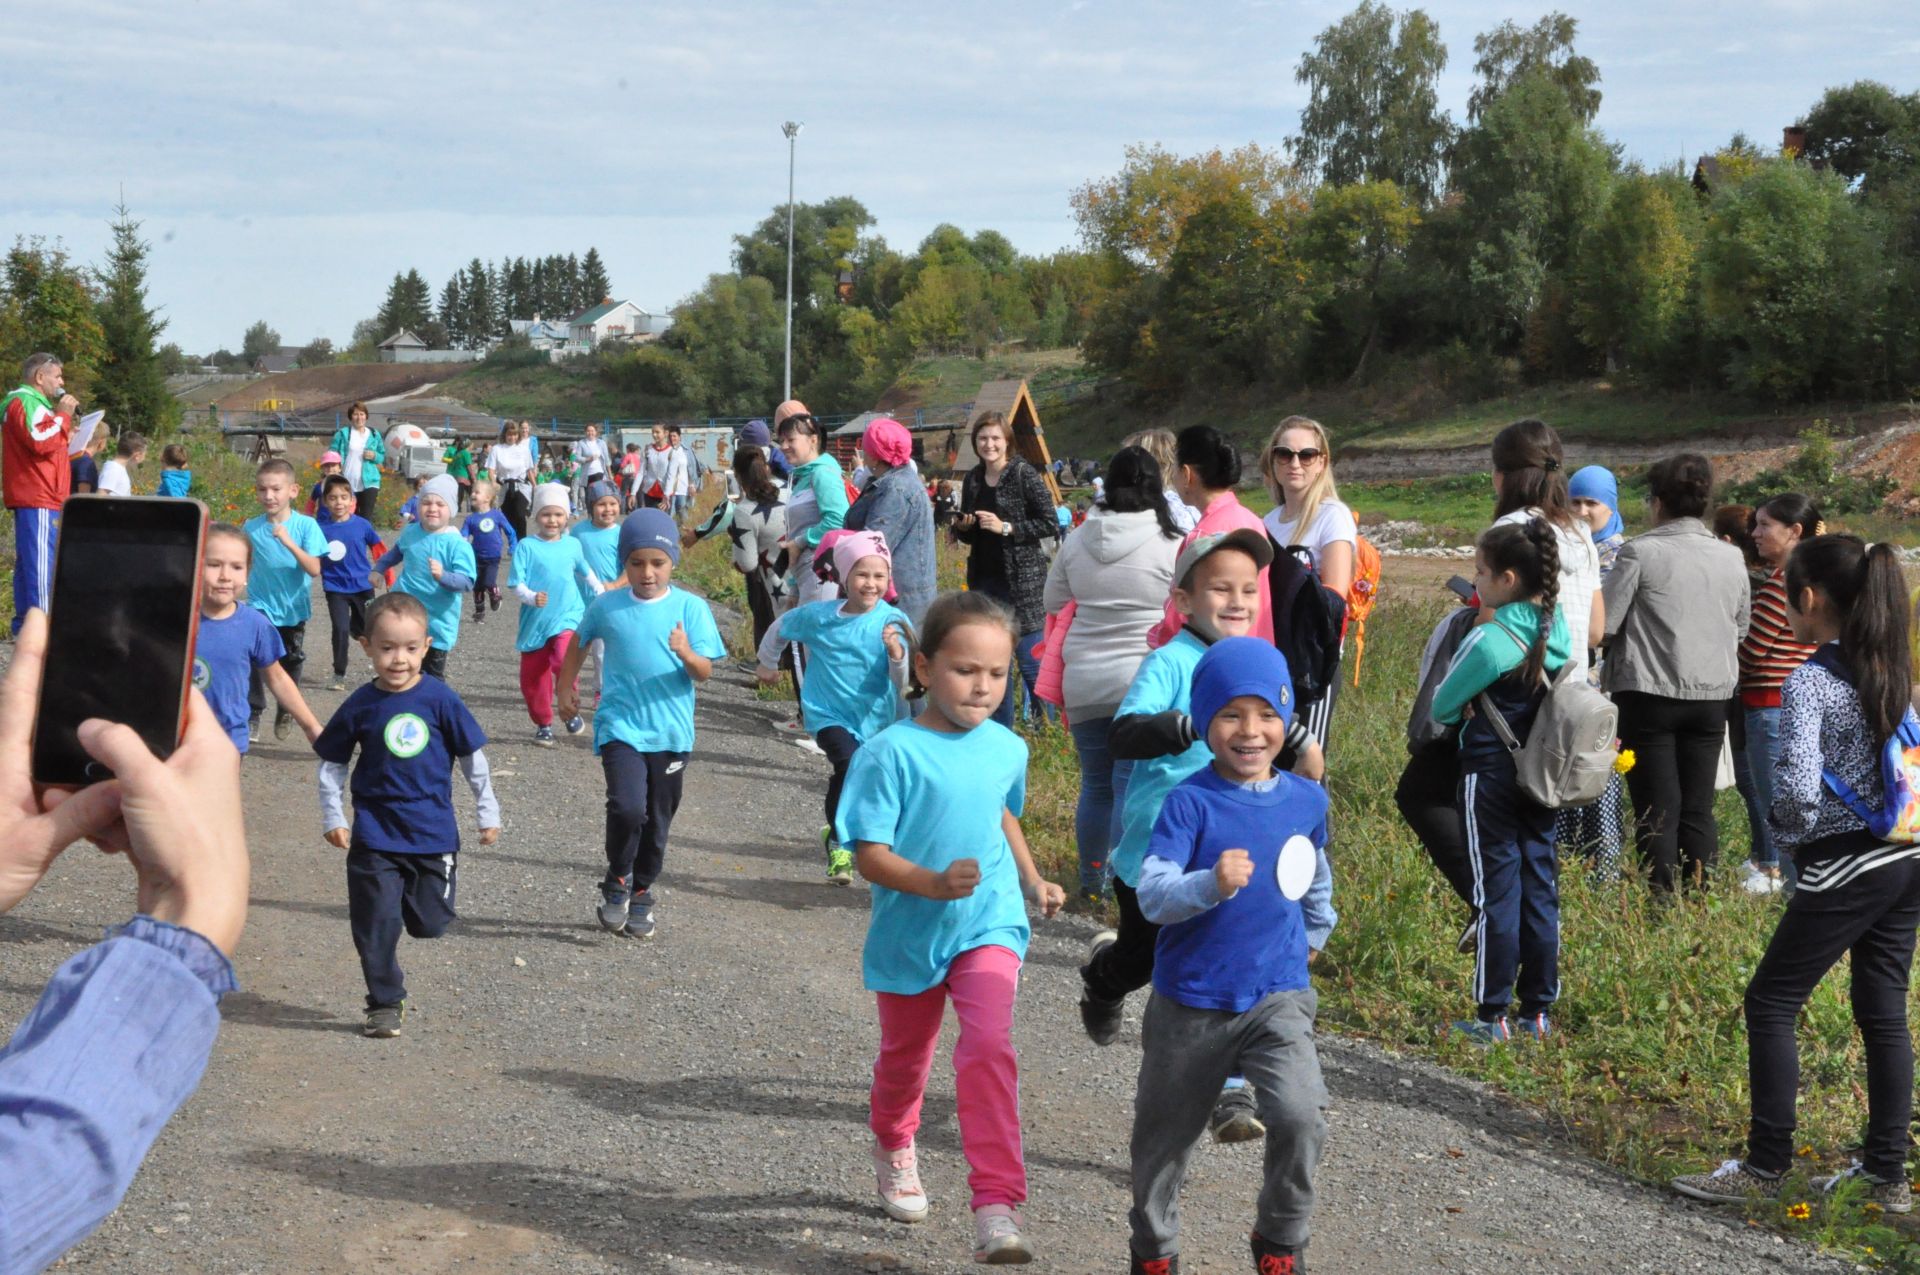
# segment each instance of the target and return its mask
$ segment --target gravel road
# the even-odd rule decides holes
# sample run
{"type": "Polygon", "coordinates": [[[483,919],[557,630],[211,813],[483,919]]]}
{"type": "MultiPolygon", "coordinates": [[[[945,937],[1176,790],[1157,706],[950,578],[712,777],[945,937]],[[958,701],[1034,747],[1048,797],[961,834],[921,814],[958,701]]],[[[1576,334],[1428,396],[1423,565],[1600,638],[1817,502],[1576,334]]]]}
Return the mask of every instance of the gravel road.
{"type": "MultiPolygon", "coordinates": [[[[700,699],[700,740],[670,850],[655,942],[608,937],[591,924],[601,840],[599,768],[581,739],[536,750],[516,688],[510,603],[491,624],[467,632],[452,661],[453,680],[496,741],[489,749],[508,826],[499,846],[464,855],[458,925],[445,940],[401,946],[413,1003],[402,1039],[372,1042],[358,1036],[362,984],[347,928],[341,855],[321,843],[310,755],[268,740],[244,767],[256,893],[218,1048],[203,1086],[161,1138],[123,1206],[61,1269],[104,1272],[511,1271],[945,1272],[969,1269],[970,1233],[946,1050],[935,1068],[920,1146],[934,1214],[918,1227],[888,1222],[873,1204],[864,1097],[877,1031],[858,975],[866,892],[823,883],[816,838],[825,765],[774,734],[775,707],[755,702],[740,671],[721,671],[700,699]]],[[[1317,1273],[1843,1271],[1850,1267],[1625,1180],[1570,1153],[1531,1115],[1437,1069],[1329,1037],[1322,1054],[1334,1102],[1310,1262],[1317,1273]]],[[[1090,924],[1038,921],[1017,1023],[1034,1237],[1044,1268],[1067,1273],[1126,1270],[1127,1155],[1140,1006],[1114,1047],[1093,1048],[1077,1027],[1075,970],[1090,924]]],[[[0,1021],[17,1022],[57,963],[126,915],[132,892],[125,866],[79,847],[0,927],[0,1021]]],[[[1244,1271],[1259,1152],[1207,1145],[1197,1155],[1185,1197],[1185,1270],[1244,1271]]],[[[315,711],[328,714],[342,697],[316,690],[315,711]]]]}

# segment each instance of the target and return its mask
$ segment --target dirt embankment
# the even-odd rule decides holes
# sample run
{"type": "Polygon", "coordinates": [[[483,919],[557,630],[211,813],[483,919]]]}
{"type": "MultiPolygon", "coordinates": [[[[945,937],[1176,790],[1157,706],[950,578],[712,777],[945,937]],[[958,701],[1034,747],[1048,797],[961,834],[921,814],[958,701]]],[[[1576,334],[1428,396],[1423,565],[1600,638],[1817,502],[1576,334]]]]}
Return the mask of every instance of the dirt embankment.
{"type": "Polygon", "coordinates": [[[265,399],[280,402],[279,410],[304,413],[342,409],[351,403],[394,397],[472,369],[473,363],[416,363],[412,364],[356,364],[304,369],[272,376],[251,383],[220,399],[216,406],[229,411],[257,410],[265,399]]]}

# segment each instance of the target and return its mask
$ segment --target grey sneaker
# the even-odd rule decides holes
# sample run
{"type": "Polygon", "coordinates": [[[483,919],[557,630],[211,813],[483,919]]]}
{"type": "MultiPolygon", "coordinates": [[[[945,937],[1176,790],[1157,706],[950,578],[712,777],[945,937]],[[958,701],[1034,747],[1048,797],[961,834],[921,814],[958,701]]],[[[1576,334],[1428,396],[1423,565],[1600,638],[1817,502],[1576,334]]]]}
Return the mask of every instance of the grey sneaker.
{"type": "Polygon", "coordinates": [[[1905,1180],[1883,1181],[1868,1174],[1860,1161],[1854,1159],[1848,1169],[1834,1176],[1813,1179],[1812,1186],[1828,1194],[1844,1183],[1858,1180],[1864,1184],[1863,1202],[1879,1206],[1884,1212],[1905,1214],[1912,1210],[1912,1189],[1905,1180]]]}
{"type": "Polygon", "coordinates": [[[654,914],[655,902],[650,890],[643,890],[632,897],[626,920],[624,933],[629,937],[645,940],[654,937],[656,926],[654,914]]]}
{"type": "Polygon", "coordinates": [[[630,896],[623,890],[615,890],[602,886],[603,902],[597,907],[596,914],[599,924],[610,933],[622,933],[627,924],[630,907],[630,896]]]}
{"type": "Polygon", "coordinates": [[[1210,1128],[1215,1141],[1222,1144],[1232,1144],[1253,1141],[1264,1137],[1267,1129],[1257,1115],[1257,1108],[1253,1091],[1249,1086],[1242,1085],[1223,1089],[1210,1120],[1210,1128]]]}
{"type": "Polygon", "coordinates": [[[1009,1205],[986,1205],[974,1211],[975,1239],[973,1259],[976,1264],[1028,1264],[1034,1260],[1034,1249],[1022,1233],[1022,1220],[1018,1211],[1009,1205]]]}
{"type": "Polygon", "coordinates": [[[261,724],[259,716],[251,716],[248,721],[247,736],[249,743],[258,743],[260,738],[261,724]]]}
{"type": "Polygon", "coordinates": [[[329,683],[327,689],[332,692],[344,692],[348,689],[347,684],[343,677],[336,677],[333,681],[329,683]]]}
{"type": "Polygon", "coordinates": [[[362,1030],[365,1037],[386,1039],[398,1037],[401,1033],[404,1011],[404,1002],[396,1005],[371,1007],[366,1012],[362,1030]]]}
{"type": "Polygon", "coordinates": [[[1708,1203],[1740,1203],[1777,1198],[1782,1183],[1779,1177],[1767,1177],[1753,1171],[1741,1159],[1727,1159],[1712,1173],[1680,1176],[1673,1179],[1670,1184],[1678,1193],[1708,1203]]]}
{"type": "Polygon", "coordinates": [[[291,714],[285,707],[277,709],[273,724],[273,734],[276,740],[284,740],[287,736],[292,723],[291,714]]]}

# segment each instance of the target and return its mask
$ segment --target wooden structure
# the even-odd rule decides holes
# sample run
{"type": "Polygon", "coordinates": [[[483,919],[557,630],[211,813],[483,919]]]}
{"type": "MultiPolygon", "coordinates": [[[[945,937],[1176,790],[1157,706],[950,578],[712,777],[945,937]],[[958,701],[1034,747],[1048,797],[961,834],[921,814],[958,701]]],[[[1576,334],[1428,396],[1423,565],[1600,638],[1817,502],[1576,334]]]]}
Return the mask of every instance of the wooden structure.
{"type": "Polygon", "coordinates": [[[992,412],[999,412],[1010,425],[1016,452],[1040,471],[1056,506],[1062,503],[1062,496],[1052,470],[1052,461],[1028,386],[1024,378],[986,382],[977,394],[968,416],[966,428],[955,440],[953,466],[955,473],[970,470],[977,461],[971,442],[974,427],[981,418],[992,412]]]}

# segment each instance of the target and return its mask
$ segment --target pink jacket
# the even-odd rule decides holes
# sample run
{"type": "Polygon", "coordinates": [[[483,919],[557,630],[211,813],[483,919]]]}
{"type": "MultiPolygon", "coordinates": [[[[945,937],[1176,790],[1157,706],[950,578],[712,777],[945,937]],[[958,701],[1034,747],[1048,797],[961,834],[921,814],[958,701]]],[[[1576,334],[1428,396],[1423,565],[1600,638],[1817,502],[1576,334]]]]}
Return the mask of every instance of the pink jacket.
{"type": "MultiPolygon", "coordinates": [[[[1200,536],[1224,534],[1238,529],[1249,529],[1266,538],[1267,531],[1261,518],[1241,504],[1233,492],[1227,491],[1215,497],[1202,512],[1197,524],[1182,542],[1182,550],[1200,536]]],[[[1171,641],[1185,623],[1169,596],[1164,617],[1148,634],[1147,643],[1150,649],[1156,649],[1171,641]]],[[[1273,638],[1272,620],[1269,614],[1269,572],[1264,567],[1259,573],[1259,611],[1252,634],[1271,642],[1273,638]]]]}

